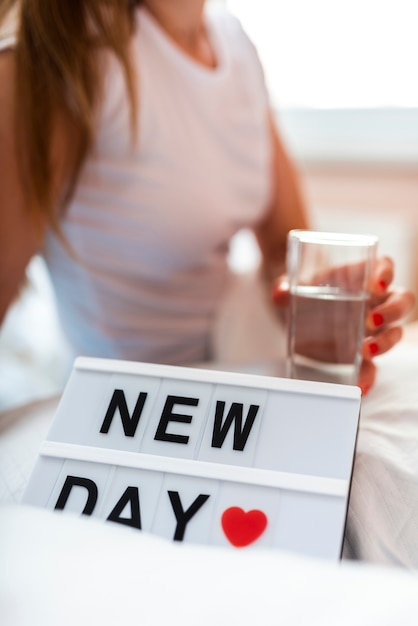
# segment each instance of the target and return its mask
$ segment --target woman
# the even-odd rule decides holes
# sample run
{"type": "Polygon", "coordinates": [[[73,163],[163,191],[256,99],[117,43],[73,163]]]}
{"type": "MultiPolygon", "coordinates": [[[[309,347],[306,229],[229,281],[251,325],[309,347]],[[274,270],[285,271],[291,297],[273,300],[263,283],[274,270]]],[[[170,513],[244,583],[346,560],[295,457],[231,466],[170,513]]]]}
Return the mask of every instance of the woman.
{"type": "MultiPolygon", "coordinates": [[[[275,128],[257,54],[236,20],[217,6],[205,5],[204,0],[95,0],[68,4],[57,0],[22,0],[18,5],[17,41],[0,55],[0,172],[2,183],[0,190],[0,320],[23,281],[26,265],[35,252],[43,251],[57,295],[62,325],[76,354],[181,364],[210,360],[213,324],[228,287],[227,255],[230,238],[242,227],[253,229],[261,250],[263,275],[268,286],[283,272],[287,232],[292,228],[307,228],[307,219],[295,172],[275,128]]],[[[374,276],[375,303],[368,317],[370,335],[363,344],[364,361],[359,383],[365,391],[374,381],[375,369],[370,358],[391,348],[402,337],[398,323],[412,307],[414,297],[408,292],[390,292],[393,270],[391,260],[381,259],[374,276]]],[[[287,289],[278,283],[273,293],[278,305],[286,305],[287,289]]],[[[16,4],[9,0],[3,12],[16,4]]]]}

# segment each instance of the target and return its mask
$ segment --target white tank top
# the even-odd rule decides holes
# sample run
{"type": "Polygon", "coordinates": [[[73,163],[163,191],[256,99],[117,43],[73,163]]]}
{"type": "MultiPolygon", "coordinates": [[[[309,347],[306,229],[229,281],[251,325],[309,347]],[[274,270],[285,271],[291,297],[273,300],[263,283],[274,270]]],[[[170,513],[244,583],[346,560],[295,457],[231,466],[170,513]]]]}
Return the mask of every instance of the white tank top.
{"type": "Polygon", "coordinates": [[[228,283],[227,253],[230,238],[240,228],[249,227],[263,215],[270,189],[270,144],[267,121],[268,101],[262,70],[256,52],[237,20],[218,7],[208,5],[205,15],[208,31],[217,59],[217,69],[208,69],[188,57],[167,36],[144,8],[139,9],[133,47],[138,76],[139,121],[137,143],[131,148],[129,109],[122,72],[116,61],[106,60],[106,97],[101,111],[97,144],[84,166],[76,193],[63,221],[63,231],[76,255],[75,260],[52,232],[48,234],[44,253],[55,289],[62,326],[76,354],[175,364],[200,362],[210,358],[210,340],[212,324],[228,283]]]}

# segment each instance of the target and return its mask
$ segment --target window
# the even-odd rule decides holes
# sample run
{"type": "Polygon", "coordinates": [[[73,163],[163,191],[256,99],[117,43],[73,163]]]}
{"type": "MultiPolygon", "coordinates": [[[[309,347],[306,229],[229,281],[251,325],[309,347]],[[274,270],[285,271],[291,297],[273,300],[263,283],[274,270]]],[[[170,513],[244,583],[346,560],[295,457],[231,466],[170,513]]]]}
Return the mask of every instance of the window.
{"type": "Polygon", "coordinates": [[[283,127],[295,149],[303,157],[338,158],[418,162],[418,88],[417,84],[418,42],[416,31],[418,3],[414,0],[225,0],[229,9],[237,15],[258,49],[265,71],[273,102],[280,112],[283,127]]]}

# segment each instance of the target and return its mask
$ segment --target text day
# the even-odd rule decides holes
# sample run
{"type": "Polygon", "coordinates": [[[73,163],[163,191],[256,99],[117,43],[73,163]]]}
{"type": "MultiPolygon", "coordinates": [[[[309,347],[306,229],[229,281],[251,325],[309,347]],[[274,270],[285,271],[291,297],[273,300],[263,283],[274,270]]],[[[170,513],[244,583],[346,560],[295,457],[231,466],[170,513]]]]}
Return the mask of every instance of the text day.
{"type": "MultiPolygon", "coordinates": [[[[133,527],[141,530],[140,496],[138,487],[132,486],[128,486],[119,499],[108,516],[107,520],[133,527]],[[123,517],[122,514],[129,504],[130,510],[130,517],[123,517]]],[[[97,503],[99,494],[97,484],[89,478],[69,475],[66,478],[54,508],[59,511],[64,509],[73,488],[82,488],[86,490],[86,501],[81,514],[88,515],[92,514],[97,503]]],[[[178,491],[169,490],[167,493],[176,519],[176,526],[173,537],[174,541],[183,541],[187,524],[209,498],[210,496],[206,494],[199,494],[196,498],[186,510],[184,510],[178,491]]]]}

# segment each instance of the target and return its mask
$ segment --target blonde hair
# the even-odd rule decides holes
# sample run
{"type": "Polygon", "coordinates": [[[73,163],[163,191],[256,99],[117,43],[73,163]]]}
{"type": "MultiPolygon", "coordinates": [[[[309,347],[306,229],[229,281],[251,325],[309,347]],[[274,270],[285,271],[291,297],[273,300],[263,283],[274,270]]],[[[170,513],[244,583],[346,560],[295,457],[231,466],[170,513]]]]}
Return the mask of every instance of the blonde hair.
{"type": "Polygon", "coordinates": [[[0,11],[0,24],[4,23],[11,11],[15,11],[17,23],[15,100],[16,104],[16,135],[19,152],[19,166],[23,185],[27,192],[30,208],[38,219],[59,230],[57,210],[54,205],[52,143],[54,127],[59,116],[77,129],[73,156],[66,166],[65,177],[66,185],[60,201],[64,207],[73,193],[82,165],[93,144],[95,136],[95,113],[102,94],[102,78],[98,61],[98,52],[106,48],[118,58],[124,73],[131,106],[131,123],[135,127],[135,81],[134,72],[129,56],[129,42],[134,26],[134,10],[140,0],[19,0],[2,0],[0,11]]]}

